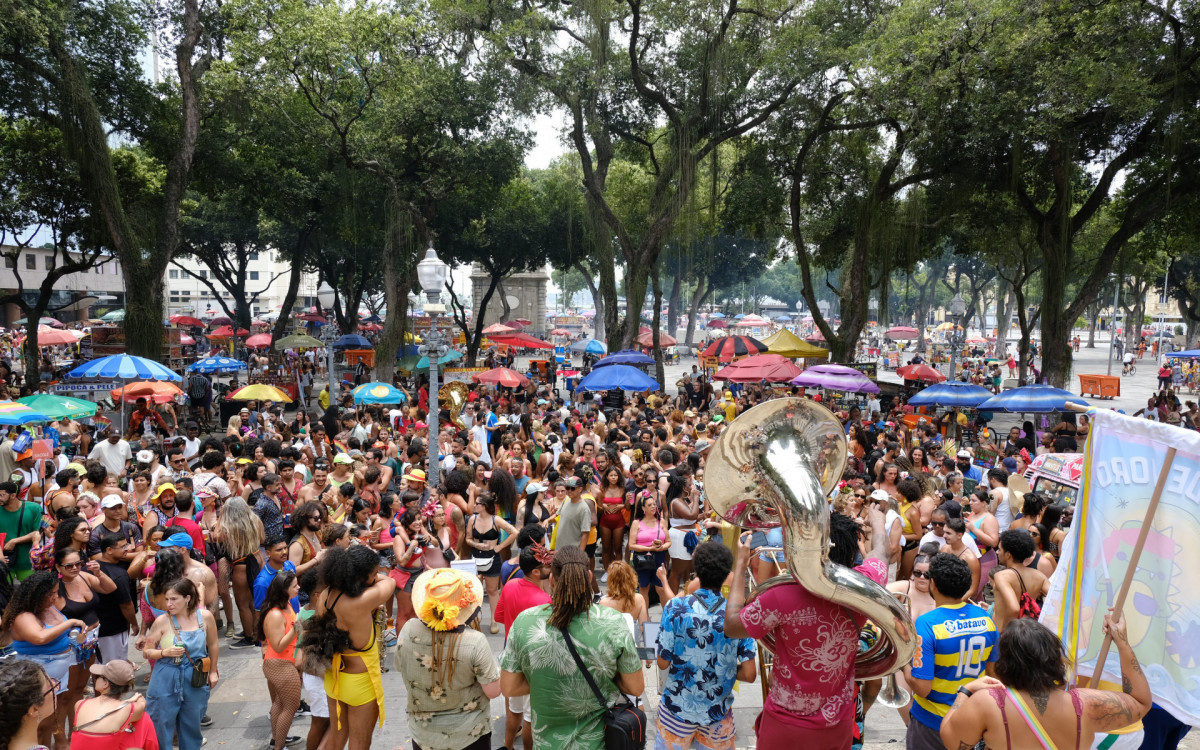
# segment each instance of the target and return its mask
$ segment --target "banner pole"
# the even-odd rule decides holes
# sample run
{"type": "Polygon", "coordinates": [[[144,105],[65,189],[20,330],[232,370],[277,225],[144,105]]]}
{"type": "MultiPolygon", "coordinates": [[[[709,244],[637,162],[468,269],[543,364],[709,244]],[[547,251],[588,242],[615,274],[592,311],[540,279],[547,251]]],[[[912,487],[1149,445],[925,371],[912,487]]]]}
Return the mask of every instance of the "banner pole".
{"type": "MultiPolygon", "coordinates": [[[[1169,447],[1166,453],[1165,459],[1157,479],[1154,491],[1147,509],[1134,547],[1131,552],[1126,572],[1113,605],[1114,617],[1119,619],[1145,543],[1176,453],[1175,447],[1169,447]]],[[[1112,639],[1111,634],[1105,634],[1098,657],[1096,670],[1090,680],[1085,677],[1080,686],[1086,688],[1094,684],[1098,687],[1112,639]]]]}

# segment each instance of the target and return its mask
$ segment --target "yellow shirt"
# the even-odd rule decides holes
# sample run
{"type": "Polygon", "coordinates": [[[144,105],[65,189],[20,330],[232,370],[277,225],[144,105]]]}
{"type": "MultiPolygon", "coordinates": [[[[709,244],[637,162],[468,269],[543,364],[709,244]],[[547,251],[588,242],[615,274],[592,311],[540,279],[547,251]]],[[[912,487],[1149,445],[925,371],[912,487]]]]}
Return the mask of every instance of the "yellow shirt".
{"type": "Polygon", "coordinates": [[[318,397],[318,402],[320,406],[323,410],[329,408],[330,402],[330,395],[328,389],[326,389],[321,391],[318,397]]]}

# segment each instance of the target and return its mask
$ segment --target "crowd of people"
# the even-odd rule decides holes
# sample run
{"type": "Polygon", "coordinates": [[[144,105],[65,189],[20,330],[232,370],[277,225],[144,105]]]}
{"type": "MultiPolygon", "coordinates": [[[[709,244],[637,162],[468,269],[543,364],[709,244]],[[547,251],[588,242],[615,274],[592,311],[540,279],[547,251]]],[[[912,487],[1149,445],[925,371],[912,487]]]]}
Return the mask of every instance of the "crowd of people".
{"type": "MultiPolygon", "coordinates": [[[[416,748],[491,748],[490,700],[505,696],[505,746],[603,748],[605,708],[643,695],[647,667],[661,669],[655,743],[660,748],[733,747],[733,684],[759,678],[757,638],[774,640],[768,698],[756,727],[761,748],[808,739],[813,748],[844,748],[861,741],[879,683],[853,681],[853,658],[871,629],[844,609],[796,588],[773,588],[746,604],[746,586],[788,569],[778,530],[744,535],[733,552],[703,497],[705,462],[728,423],[760,401],[782,395],[764,387],[718,390],[698,373],[683,377],[678,395],[644,394],[616,408],[589,394],[568,402],[538,384],[511,390],[473,386],[461,413],[430,409],[429,393],[418,386],[408,408],[356,407],[349,400],[288,418],[275,404],[248,404],[222,435],[201,437],[197,424],[184,423],[173,436],[139,404],[127,434],[99,423],[87,451],[76,449],[42,478],[11,436],[0,444],[0,460],[29,481],[0,483],[0,523],[6,568],[0,636],[0,696],[19,710],[0,716],[0,739],[12,747],[201,747],[222,650],[256,649],[270,696],[271,745],[276,750],[303,742],[309,750],[366,749],[391,708],[381,674],[392,667],[404,677],[408,727],[416,748]],[[652,609],[662,614],[656,641],[638,644],[652,609]],[[151,665],[142,701],[131,658],[151,665]],[[290,734],[296,716],[311,715],[307,737],[290,734]],[[505,647],[497,654],[485,635],[504,632],[505,647]]],[[[1072,515],[1069,507],[1007,486],[1038,452],[1077,450],[1088,425],[1070,418],[1042,435],[1029,422],[1002,435],[981,423],[976,436],[996,465],[980,467],[972,449],[951,440],[962,414],[921,415],[914,425],[910,407],[874,400],[841,414],[847,434],[847,470],[831,502],[831,557],[902,593],[922,639],[918,654],[901,676],[914,701],[902,711],[910,748],[970,747],[982,738],[993,746],[1032,747],[1025,724],[1000,718],[1032,701],[1048,718],[1058,747],[1131,724],[1150,708],[1149,691],[1126,644],[1119,616],[1108,626],[1129,669],[1130,691],[1065,690],[1062,646],[1034,618],[1072,515]]]]}

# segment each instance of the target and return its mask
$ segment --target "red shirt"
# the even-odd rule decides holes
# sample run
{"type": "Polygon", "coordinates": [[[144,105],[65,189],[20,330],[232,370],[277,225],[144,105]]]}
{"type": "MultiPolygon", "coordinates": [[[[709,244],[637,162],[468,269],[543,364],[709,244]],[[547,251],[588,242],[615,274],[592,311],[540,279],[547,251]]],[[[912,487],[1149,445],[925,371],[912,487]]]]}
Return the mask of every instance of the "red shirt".
{"type": "MultiPolygon", "coordinates": [[[[741,619],[751,637],[760,639],[770,633],[775,635],[776,651],[770,689],[764,708],[780,721],[800,729],[822,729],[848,725],[854,718],[854,664],[859,642],[859,631],[866,618],[850,615],[843,606],[815,596],[798,584],[787,584],[765,591],[741,611],[741,619]]],[[[887,582],[887,566],[872,557],[854,569],[881,584],[887,582]]]]}
{"type": "Polygon", "coordinates": [[[192,520],[177,516],[168,520],[166,525],[170,527],[178,527],[184,530],[192,539],[194,548],[199,555],[201,560],[204,559],[206,551],[203,534],[198,524],[192,520]]]}
{"type": "Polygon", "coordinates": [[[530,608],[550,603],[552,598],[537,584],[523,578],[511,580],[503,586],[500,596],[496,606],[494,619],[504,625],[506,641],[511,626],[519,614],[530,608]]]}

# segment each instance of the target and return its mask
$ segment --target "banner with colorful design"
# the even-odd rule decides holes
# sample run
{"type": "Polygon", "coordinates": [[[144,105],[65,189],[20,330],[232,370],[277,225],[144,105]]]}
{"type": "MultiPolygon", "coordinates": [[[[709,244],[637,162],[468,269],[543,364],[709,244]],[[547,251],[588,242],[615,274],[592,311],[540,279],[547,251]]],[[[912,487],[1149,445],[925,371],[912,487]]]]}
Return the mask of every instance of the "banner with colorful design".
{"type": "MultiPolygon", "coordinates": [[[[1169,448],[1177,449],[1124,605],[1130,643],[1144,669],[1156,702],[1186,724],[1200,724],[1200,588],[1196,577],[1200,567],[1200,437],[1198,433],[1105,410],[1095,410],[1085,451],[1083,473],[1071,530],[1065,540],[1040,621],[1059,634],[1080,675],[1093,675],[1103,639],[1103,615],[1114,605],[1169,448]]],[[[1120,684],[1119,658],[1115,648],[1110,648],[1104,667],[1104,680],[1120,684]]]]}

